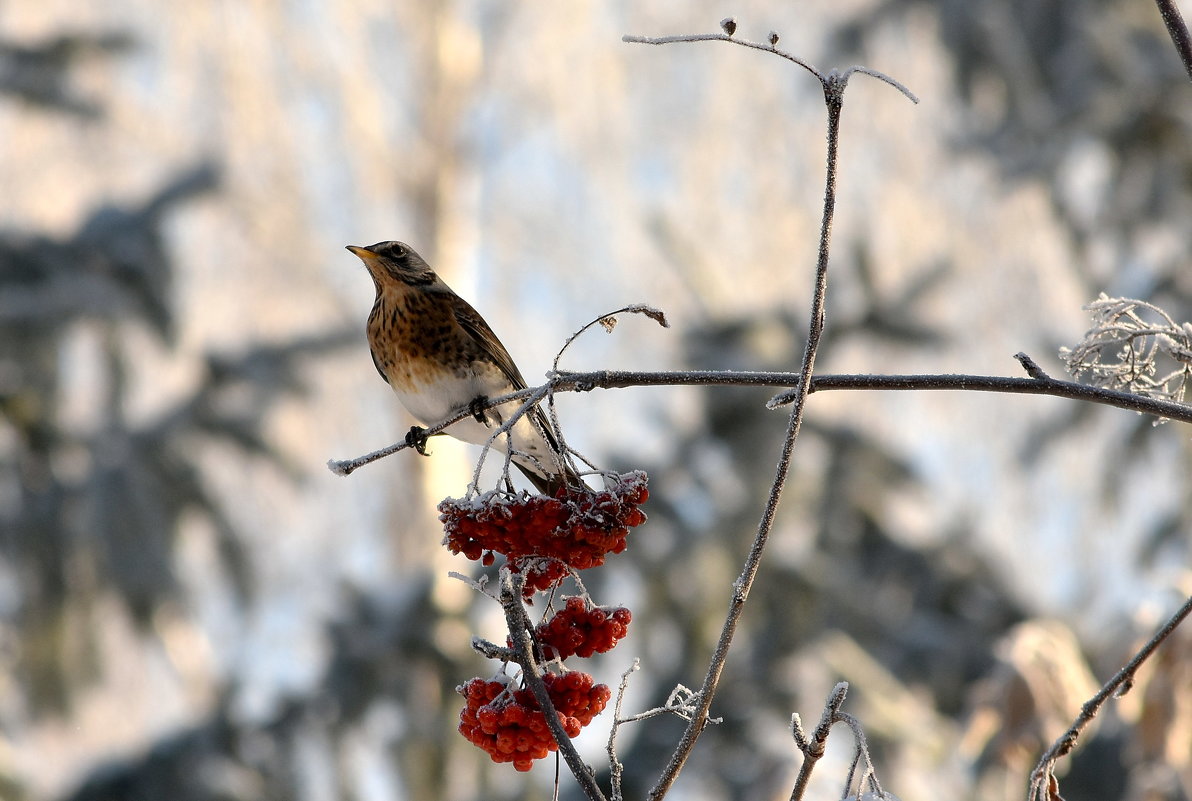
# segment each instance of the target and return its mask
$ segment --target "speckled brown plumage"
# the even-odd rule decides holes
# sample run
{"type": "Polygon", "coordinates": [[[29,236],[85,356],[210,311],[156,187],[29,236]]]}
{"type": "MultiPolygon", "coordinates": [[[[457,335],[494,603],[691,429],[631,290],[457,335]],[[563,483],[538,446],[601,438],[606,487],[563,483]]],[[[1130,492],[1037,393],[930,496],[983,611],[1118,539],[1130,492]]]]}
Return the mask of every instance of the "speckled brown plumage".
{"type": "MultiPolygon", "coordinates": [[[[376,287],[376,299],[367,321],[367,335],[375,367],[411,414],[422,424],[431,425],[467,407],[478,398],[495,397],[527,386],[509,353],[478,312],[450,289],[411,247],[399,242],[383,242],[367,247],[348,246],[366,265],[376,287]]],[[[542,410],[536,408],[517,422],[512,431],[513,461],[541,491],[551,491],[562,483],[579,484],[578,476],[558,464],[556,439],[542,410]]],[[[469,418],[457,423],[445,431],[460,439],[480,444],[486,443],[494,428],[469,418]]],[[[486,411],[490,422],[501,423],[518,405],[512,402],[486,411]]],[[[504,452],[509,441],[503,436],[492,444],[504,452]]]]}

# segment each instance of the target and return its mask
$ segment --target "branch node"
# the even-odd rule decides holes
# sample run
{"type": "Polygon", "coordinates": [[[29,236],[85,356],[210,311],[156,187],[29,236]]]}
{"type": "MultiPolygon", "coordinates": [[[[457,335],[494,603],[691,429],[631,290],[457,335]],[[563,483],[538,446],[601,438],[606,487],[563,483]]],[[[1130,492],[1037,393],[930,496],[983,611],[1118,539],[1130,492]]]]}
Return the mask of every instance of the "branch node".
{"type": "Polygon", "coordinates": [[[345,477],[351,474],[355,468],[350,460],[341,460],[329,459],[326,464],[329,470],[334,474],[338,476],[345,477]]]}
{"type": "Polygon", "coordinates": [[[797,713],[792,714],[791,727],[793,737],[800,752],[806,754],[809,747],[808,739],[803,727],[800,715],[797,713]]]}
{"type": "Polygon", "coordinates": [[[484,657],[507,663],[516,661],[516,652],[512,649],[498,645],[490,641],[478,636],[473,636],[471,646],[474,651],[484,657]]]}
{"type": "Polygon", "coordinates": [[[1014,357],[1022,366],[1027,373],[1029,377],[1039,380],[1050,380],[1050,376],[1028,355],[1024,352],[1017,352],[1014,357]]]}

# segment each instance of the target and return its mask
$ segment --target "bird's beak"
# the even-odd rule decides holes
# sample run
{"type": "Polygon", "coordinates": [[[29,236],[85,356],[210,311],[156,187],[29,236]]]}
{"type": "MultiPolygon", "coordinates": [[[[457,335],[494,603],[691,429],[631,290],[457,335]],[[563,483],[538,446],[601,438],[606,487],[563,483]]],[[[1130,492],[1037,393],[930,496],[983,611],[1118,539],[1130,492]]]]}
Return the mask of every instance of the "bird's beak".
{"type": "Polygon", "coordinates": [[[380,257],[373,251],[366,247],[349,245],[345,247],[355,255],[360,258],[370,273],[377,274],[384,271],[380,257]]]}

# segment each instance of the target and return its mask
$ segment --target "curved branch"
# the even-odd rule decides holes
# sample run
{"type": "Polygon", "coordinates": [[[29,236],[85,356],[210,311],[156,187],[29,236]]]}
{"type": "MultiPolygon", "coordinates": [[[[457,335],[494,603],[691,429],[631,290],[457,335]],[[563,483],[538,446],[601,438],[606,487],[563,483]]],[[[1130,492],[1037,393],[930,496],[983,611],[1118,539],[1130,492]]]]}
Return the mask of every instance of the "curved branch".
{"type": "MultiPolygon", "coordinates": [[[[717,34],[696,34],[649,37],[633,35],[624,35],[621,40],[627,43],[637,43],[655,45],[709,41],[722,41],[748,48],[772,53],[801,67],[815,76],[826,89],[833,83],[838,81],[842,87],[853,73],[861,73],[883,81],[899,91],[917,105],[920,99],[903,84],[892,77],[877,70],[858,65],[853,66],[839,73],[833,69],[825,74],[809,63],[791,53],[777,47],[778,33],[771,32],[769,43],[763,43],[735,37],[726,27],[725,32],[717,34]]],[[[723,26],[732,20],[724,20],[723,26]]],[[[735,21],[731,29],[735,33],[735,21]]]]}
{"type": "Polygon", "coordinates": [[[726,33],[717,34],[702,34],[678,35],[659,37],[650,37],[630,35],[623,35],[622,41],[628,43],[637,43],[653,45],[661,45],[675,43],[686,43],[704,41],[724,41],[750,48],[770,52],[796,64],[811,73],[822,83],[826,82],[826,77],[812,65],[791,53],[778,49],[774,44],[765,44],[744,39],[737,39],[726,33]]]}

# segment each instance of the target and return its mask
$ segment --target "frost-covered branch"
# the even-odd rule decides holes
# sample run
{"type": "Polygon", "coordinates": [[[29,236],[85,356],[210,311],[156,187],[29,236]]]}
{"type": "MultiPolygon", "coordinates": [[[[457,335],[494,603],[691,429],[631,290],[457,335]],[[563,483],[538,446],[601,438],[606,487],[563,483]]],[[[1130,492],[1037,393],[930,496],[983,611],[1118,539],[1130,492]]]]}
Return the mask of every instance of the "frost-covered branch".
{"type": "MultiPolygon", "coordinates": [[[[1100,404],[1192,424],[1192,405],[1154,398],[1125,391],[1049,378],[1030,378],[966,374],[823,374],[812,377],[810,393],[849,390],[894,391],[968,391],[1047,395],[1100,404]]],[[[604,371],[566,372],[552,377],[548,383],[552,393],[640,387],[678,386],[754,386],[776,388],[789,387],[796,383],[799,374],[788,372],[716,371],[604,371]]],[[[363,466],[412,446],[403,441],[353,459],[328,461],[328,468],[337,475],[346,476],[363,466]]],[[[511,401],[541,395],[541,385],[489,399],[481,407],[486,409],[511,401]]],[[[439,433],[458,421],[472,416],[472,411],[466,409],[426,429],[428,435],[439,433]]],[[[774,406],[788,402],[786,392],[771,401],[774,406]]]]}

